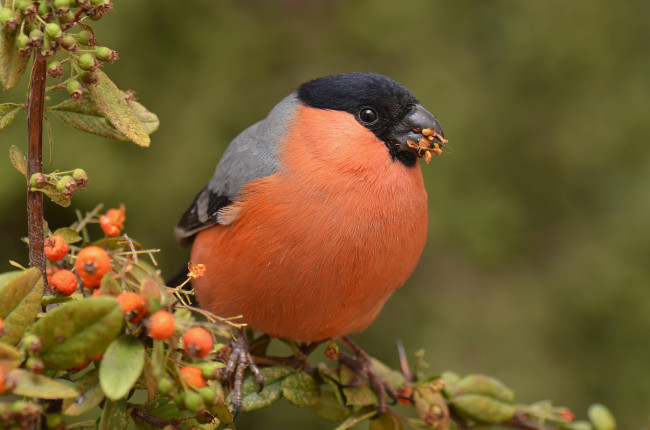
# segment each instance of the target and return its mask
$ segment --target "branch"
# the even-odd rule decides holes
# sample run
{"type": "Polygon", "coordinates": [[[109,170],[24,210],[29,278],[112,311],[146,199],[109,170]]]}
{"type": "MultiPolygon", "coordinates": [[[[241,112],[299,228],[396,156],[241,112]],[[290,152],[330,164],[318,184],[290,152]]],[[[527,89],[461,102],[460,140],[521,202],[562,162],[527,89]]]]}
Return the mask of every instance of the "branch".
{"type": "MultiPolygon", "coordinates": [[[[28,150],[28,181],[34,173],[42,173],[42,146],[43,114],[46,74],[46,58],[35,50],[27,106],[28,138],[29,143],[28,150]]],[[[39,269],[45,274],[46,262],[44,251],[44,223],[43,194],[38,191],[28,191],[27,200],[29,251],[30,265],[39,269]]],[[[45,292],[48,292],[46,276],[44,276],[45,292]]]]}

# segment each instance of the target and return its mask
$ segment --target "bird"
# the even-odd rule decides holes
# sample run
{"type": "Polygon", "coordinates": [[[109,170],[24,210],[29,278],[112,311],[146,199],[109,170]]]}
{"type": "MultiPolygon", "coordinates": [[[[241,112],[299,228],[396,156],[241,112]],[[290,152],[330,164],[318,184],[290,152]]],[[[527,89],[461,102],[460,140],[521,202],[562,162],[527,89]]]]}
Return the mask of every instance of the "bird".
{"type": "Polygon", "coordinates": [[[428,162],[447,141],[436,117],[427,110],[409,90],[391,78],[376,73],[352,72],[317,78],[304,83],[278,103],[265,118],[247,128],[229,144],[208,184],[200,191],[175,228],[176,239],[182,245],[191,245],[191,261],[206,265],[205,275],[191,281],[199,306],[221,317],[241,316],[248,327],[278,338],[304,342],[347,339],[347,335],[365,330],[377,316],[390,295],[408,279],[418,263],[427,239],[428,219],[427,195],[418,159],[423,158],[428,162]]]}

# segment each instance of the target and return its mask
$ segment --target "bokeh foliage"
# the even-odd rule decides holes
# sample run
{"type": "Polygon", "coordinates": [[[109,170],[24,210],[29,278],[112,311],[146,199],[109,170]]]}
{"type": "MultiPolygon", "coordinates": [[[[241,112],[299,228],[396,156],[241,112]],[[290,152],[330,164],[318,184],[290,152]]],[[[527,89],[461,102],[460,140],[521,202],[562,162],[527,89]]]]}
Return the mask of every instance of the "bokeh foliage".
{"type": "MultiPolygon", "coordinates": [[[[428,185],[430,208],[429,242],[415,275],[389,302],[375,324],[356,340],[372,354],[395,366],[394,339],[403,338],[409,353],[425,347],[432,370],[453,369],[461,373],[481,372],[497,376],[515,389],[519,400],[526,402],[548,397],[579,412],[596,400],[611,407],[623,429],[646,426],[650,412],[650,345],[646,339],[650,326],[650,248],[648,244],[650,211],[650,4],[640,0],[623,2],[499,1],[486,2],[430,0],[285,1],[116,1],[120,19],[96,23],[106,45],[118,51],[122,60],[106,69],[120,88],[137,88],[141,101],[160,116],[161,126],[148,150],[71,131],[52,118],[56,152],[51,165],[46,152],[44,170],[84,167],[92,180],[87,191],[76,196],[74,205],[87,211],[100,201],[110,206],[126,204],[129,228],[146,246],[164,249],[158,260],[169,275],[185,263],[188,253],[174,246],[171,228],[204,184],[228,142],[247,125],[262,118],[278,100],[304,81],[321,75],[349,71],[373,71],[389,75],[411,89],[439,119],[450,142],[445,153],[423,169],[428,185]]],[[[0,261],[8,271],[7,259],[27,262],[26,246],[18,240],[26,234],[24,179],[5,161],[0,171],[0,261]]],[[[318,425],[313,416],[276,407],[241,417],[246,427],[299,428],[318,425]]],[[[16,124],[0,135],[1,147],[26,144],[26,132],[16,124]]],[[[48,205],[45,214],[53,228],[71,223],[71,212],[48,205]]],[[[26,91],[25,78],[19,87],[0,94],[0,102],[21,102],[26,91]]]]}

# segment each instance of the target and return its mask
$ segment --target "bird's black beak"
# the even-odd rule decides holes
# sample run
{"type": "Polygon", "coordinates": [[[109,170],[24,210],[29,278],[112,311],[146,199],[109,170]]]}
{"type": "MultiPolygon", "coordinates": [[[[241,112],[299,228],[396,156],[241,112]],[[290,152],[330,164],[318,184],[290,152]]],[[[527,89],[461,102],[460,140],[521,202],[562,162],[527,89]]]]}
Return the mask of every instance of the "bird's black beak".
{"type": "Polygon", "coordinates": [[[424,157],[427,163],[431,160],[432,153],[436,155],[442,153],[441,147],[448,142],[444,137],[444,133],[436,118],[420,104],[412,106],[410,110],[406,113],[401,122],[394,130],[391,137],[392,142],[396,146],[398,151],[408,151],[419,157],[424,157]]]}

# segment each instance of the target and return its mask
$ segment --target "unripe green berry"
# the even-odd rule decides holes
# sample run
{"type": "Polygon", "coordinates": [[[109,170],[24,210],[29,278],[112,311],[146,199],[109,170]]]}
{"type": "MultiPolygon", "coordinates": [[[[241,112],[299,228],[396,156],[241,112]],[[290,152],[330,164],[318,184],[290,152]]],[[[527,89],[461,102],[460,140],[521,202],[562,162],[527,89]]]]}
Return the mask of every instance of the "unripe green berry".
{"type": "Polygon", "coordinates": [[[0,27],[4,27],[6,23],[14,17],[14,14],[12,10],[8,8],[0,8],[0,27]]]}
{"type": "Polygon", "coordinates": [[[215,398],[215,394],[212,388],[205,386],[207,387],[200,388],[198,392],[201,397],[206,405],[211,406],[214,402],[215,398]]]}
{"type": "Polygon", "coordinates": [[[33,7],[33,1],[31,0],[14,0],[13,4],[14,8],[22,12],[24,12],[29,9],[33,7]]]}
{"type": "Polygon", "coordinates": [[[26,336],[23,339],[23,346],[28,350],[34,352],[39,351],[42,347],[42,342],[38,336],[31,334],[26,336]]]}
{"type": "Polygon", "coordinates": [[[104,61],[113,62],[117,60],[118,56],[117,52],[114,51],[109,48],[105,47],[97,47],[95,50],[95,54],[98,59],[104,61]]]}
{"type": "Polygon", "coordinates": [[[76,190],[77,186],[76,182],[73,177],[66,175],[58,179],[56,186],[57,190],[61,193],[68,194],[72,194],[76,190]]]}
{"type": "Polygon", "coordinates": [[[87,71],[89,71],[96,67],[95,64],[95,58],[92,54],[86,53],[84,53],[77,58],[77,61],[80,69],[87,71]]]}
{"type": "Polygon", "coordinates": [[[84,187],[86,187],[87,184],[89,179],[88,176],[84,170],[80,168],[78,168],[73,171],[72,176],[75,179],[77,186],[84,187]]]}
{"type": "Polygon", "coordinates": [[[62,65],[59,61],[55,60],[52,60],[48,62],[47,67],[47,73],[49,76],[54,78],[57,77],[63,76],[63,69],[62,65]]]}
{"type": "Polygon", "coordinates": [[[53,40],[55,40],[62,36],[62,32],[61,28],[58,24],[54,23],[48,23],[46,24],[45,25],[45,33],[47,37],[53,40]]]}
{"type": "Polygon", "coordinates": [[[42,17],[44,17],[44,18],[48,16],[52,13],[52,7],[49,3],[42,1],[39,6],[38,10],[38,14],[42,17]]]}
{"type": "Polygon", "coordinates": [[[34,357],[30,357],[26,362],[25,364],[28,369],[34,373],[39,374],[45,369],[45,366],[42,360],[39,359],[34,357]]]}
{"type": "Polygon", "coordinates": [[[183,395],[184,404],[187,409],[192,412],[196,412],[204,407],[204,402],[202,397],[197,393],[188,389],[183,395]]]}
{"type": "Polygon", "coordinates": [[[90,31],[84,30],[76,34],[75,37],[76,38],[78,43],[82,45],[89,45],[90,41],[94,38],[93,34],[90,31]]]}
{"type": "Polygon", "coordinates": [[[29,42],[29,38],[26,34],[20,33],[16,38],[16,47],[20,50],[26,50],[28,47],[29,42]]]}
{"type": "Polygon", "coordinates": [[[43,43],[44,34],[38,29],[33,29],[29,34],[29,44],[36,47],[41,47],[43,43]]]}
{"type": "Polygon", "coordinates": [[[57,13],[68,14],[66,13],[70,11],[70,0],[53,0],[52,5],[57,12],[57,13]]]}
{"type": "Polygon", "coordinates": [[[69,34],[64,34],[60,41],[61,46],[67,50],[70,51],[75,51],[77,42],[75,37],[73,35],[69,34]]]}
{"type": "Polygon", "coordinates": [[[58,19],[60,24],[63,25],[69,24],[74,22],[76,18],[75,19],[75,14],[71,11],[69,11],[65,14],[61,14],[58,19]]]}
{"type": "Polygon", "coordinates": [[[48,429],[56,429],[60,426],[63,421],[62,416],[59,414],[49,414],[47,415],[46,416],[46,424],[48,429]]]}
{"type": "Polygon", "coordinates": [[[48,182],[48,178],[42,173],[36,173],[31,176],[30,181],[30,186],[34,188],[39,189],[43,188],[48,182]]]}
{"type": "Polygon", "coordinates": [[[165,395],[170,394],[174,387],[174,383],[169,379],[170,378],[164,377],[159,380],[158,385],[158,390],[161,394],[165,395]]]}

